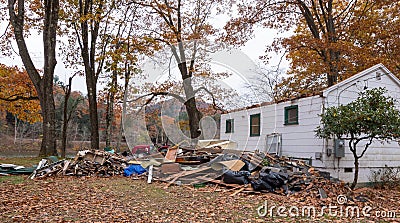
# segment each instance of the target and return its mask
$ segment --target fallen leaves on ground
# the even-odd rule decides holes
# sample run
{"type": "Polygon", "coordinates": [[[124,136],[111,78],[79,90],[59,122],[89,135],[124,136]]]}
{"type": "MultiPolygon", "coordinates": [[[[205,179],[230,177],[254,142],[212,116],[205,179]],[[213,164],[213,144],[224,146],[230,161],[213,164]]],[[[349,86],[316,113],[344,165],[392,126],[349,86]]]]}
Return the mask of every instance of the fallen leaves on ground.
{"type": "MultiPolygon", "coordinates": [[[[148,184],[143,180],[134,180],[122,177],[101,178],[95,177],[64,177],[60,178],[48,178],[44,180],[24,181],[20,184],[5,180],[0,185],[0,222],[349,222],[353,221],[374,222],[378,221],[389,222],[399,221],[399,218],[379,218],[375,217],[375,211],[397,211],[396,217],[400,216],[399,207],[400,195],[399,191],[379,190],[364,188],[351,192],[350,197],[364,196],[368,201],[349,200],[347,204],[351,206],[359,205],[360,209],[368,204],[373,208],[369,217],[347,219],[342,216],[330,216],[326,210],[324,215],[313,218],[306,216],[301,217],[301,208],[308,205],[315,205],[318,210],[324,205],[337,205],[336,194],[327,193],[329,197],[325,199],[321,199],[312,194],[300,193],[286,196],[270,193],[265,194],[241,193],[231,196],[235,191],[212,185],[197,189],[187,186],[171,186],[166,189],[162,188],[167,184],[159,183],[148,184]],[[273,210],[275,217],[257,215],[257,209],[268,202],[267,211],[273,206],[283,206],[287,210],[283,212],[288,214],[288,209],[293,206],[300,209],[299,217],[277,217],[277,208],[273,210]]],[[[344,209],[348,206],[340,206],[344,209]]]]}

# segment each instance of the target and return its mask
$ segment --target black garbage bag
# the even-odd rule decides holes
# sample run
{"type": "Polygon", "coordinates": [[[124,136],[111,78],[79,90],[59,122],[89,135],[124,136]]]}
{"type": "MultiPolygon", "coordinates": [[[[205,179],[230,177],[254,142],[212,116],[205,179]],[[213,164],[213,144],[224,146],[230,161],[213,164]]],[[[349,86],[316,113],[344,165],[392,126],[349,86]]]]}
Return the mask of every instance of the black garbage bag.
{"type": "Polygon", "coordinates": [[[261,173],[260,174],[260,179],[267,183],[272,187],[275,189],[276,188],[278,188],[284,185],[287,179],[286,180],[285,176],[278,173],[272,172],[267,173],[263,172],[261,173]]]}
{"type": "Polygon", "coordinates": [[[255,191],[264,191],[273,192],[274,190],[274,188],[266,182],[261,179],[256,180],[250,182],[250,183],[252,187],[254,190],[255,191]]]}
{"type": "Polygon", "coordinates": [[[223,174],[223,182],[227,184],[241,184],[239,185],[248,184],[249,182],[250,171],[237,171],[225,170],[223,174]]]}
{"type": "Polygon", "coordinates": [[[259,166],[252,163],[245,159],[241,158],[240,160],[244,162],[245,164],[241,169],[241,171],[247,171],[251,172],[255,171],[258,167],[259,166]]]}

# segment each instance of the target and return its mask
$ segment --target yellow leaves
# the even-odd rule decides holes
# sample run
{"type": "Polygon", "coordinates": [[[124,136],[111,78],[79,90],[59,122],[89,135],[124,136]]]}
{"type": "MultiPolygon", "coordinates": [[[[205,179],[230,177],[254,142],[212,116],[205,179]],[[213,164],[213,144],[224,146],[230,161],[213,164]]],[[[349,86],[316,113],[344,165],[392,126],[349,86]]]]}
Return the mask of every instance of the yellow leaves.
{"type": "Polygon", "coordinates": [[[17,116],[21,120],[26,121],[30,123],[41,121],[42,118],[40,114],[40,105],[39,100],[31,100],[38,96],[33,85],[29,77],[25,71],[20,70],[16,67],[8,67],[0,63],[0,110],[9,112],[17,116]]]}
{"type": "MultiPolygon", "coordinates": [[[[332,11],[319,6],[316,2],[316,8],[312,7],[309,1],[300,1],[312,14],[312,18],[307,18],[304,14],[297,20],[289,19],[291,16],[279,17],[290,10],[281,8],[274,4],[268,9],[261,12],[259,16],[267,17],[268,12],[273,12],[277,15],[266,20],[265,27],[271,23],[285,23],[281,26],[294,28],[294,35],[281,39],[276,39],[266,52],[287,51],[287,57],[291,62],[288,74],[292,75],[279,85],[280,97],[284,98],[298,95],[315,94],[328,85],[328,77],[338,76],[337,82],[344,80],[361,71],[378,63],[384,63],[393,73],[398,74],[400,61],[400,31],[400,20],[395,18],[399,18],[400,2],[394,1],[386,1],[372,2],[360,1],[352,3],[347,1],[331,1],[333,5],[332,11]],[[328,20],[320,23],[317,18],[324,18],[323,9],[326,15],[332,15],[331,27],[328,20]],[[349,8],[347,4],[354,4],[349,8]]],[[[298,6],[292,1],[291,6],[294,13],[298,6]]]]}

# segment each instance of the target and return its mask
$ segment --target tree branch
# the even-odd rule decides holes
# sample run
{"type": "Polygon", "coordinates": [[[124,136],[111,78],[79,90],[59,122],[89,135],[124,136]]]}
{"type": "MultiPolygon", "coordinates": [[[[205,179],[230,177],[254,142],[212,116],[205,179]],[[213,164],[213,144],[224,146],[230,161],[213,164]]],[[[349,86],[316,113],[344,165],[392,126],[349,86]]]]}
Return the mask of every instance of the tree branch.
{"type": "Polygon", "coordinates": [[[151,96],[150,98],[146,100],[146,102],[142,105],[141,105],[139,110],[137,111],[137,115],[146,105],[150,104],[153,99],[158,96],[170,96],[175,98],[181,102],[183,104],[185,103],[185,99],[180,96],[176,94],[168,92],[152,92],[138,97],[137,98],[126,102],[132,102],[137,101],[146,97],[151,96]]]}
{"type": "Polygon", "coordinates": [[[216,100],[214,96],[207,88],[203,86],[204,87],[201,87],[195,90],[194,93],[195,94],[199,92],[200,90],[204,90],[205,91],[212,97],[213,107],[215,110],[224,111],[224,109],[223,109],[216,104],[216,100]]]}
{"type": "Polygon", "coordinates": [[[367,150],[368,148],[372,143],[372,141],[374,137],[370,137],[369,141],[365,146],[365,147],[360,156],[357,157],[359,158],[363,157],[363,156],[367,150]]]}
{"type": "Polygon", "coordinates": [[[27,101],[33,100],[37,100],[39,99],[38,96],[27,96],[17,95],[13,95],[5,98],[4,97],[0,97],[0,101],[1,100],[9,102],[12,102],[20,100],[27,101]]]}

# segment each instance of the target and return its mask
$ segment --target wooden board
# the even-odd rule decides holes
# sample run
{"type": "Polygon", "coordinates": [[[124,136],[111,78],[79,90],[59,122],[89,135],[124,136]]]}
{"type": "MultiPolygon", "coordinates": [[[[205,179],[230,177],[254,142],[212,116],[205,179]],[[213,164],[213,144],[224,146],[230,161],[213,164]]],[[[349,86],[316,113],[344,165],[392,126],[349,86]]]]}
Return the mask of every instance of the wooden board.
{"type": "Polygon", "coordinates": [[[184,171],[183,173],[185,174],[179,175],[182,173],[179,173],[171,175],[168,177],[164,179],[162,179],[160,180],[168,181],[176,177],[177,176],[181,177],[197,173],[211,169],[211,167],[203,167],[201,168],[200,168],[196,170],[184,171]]]}
{"type": "Polygon", "coordinates": [[[175,162],[178,150],[179,147],[173,147],[169,148],[165,156],[165,160],[168,162],[175,162]]]}

